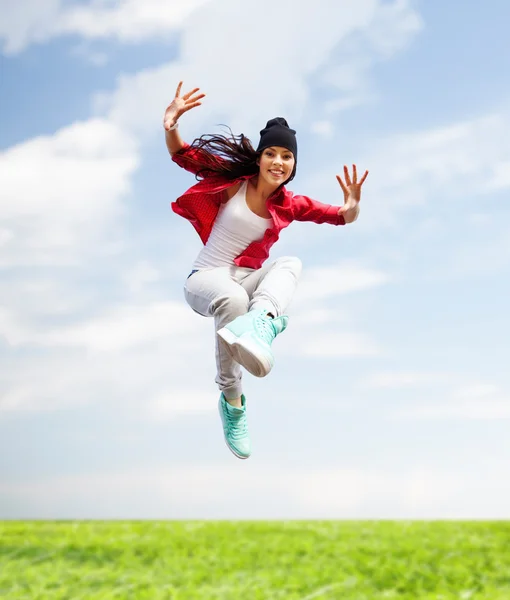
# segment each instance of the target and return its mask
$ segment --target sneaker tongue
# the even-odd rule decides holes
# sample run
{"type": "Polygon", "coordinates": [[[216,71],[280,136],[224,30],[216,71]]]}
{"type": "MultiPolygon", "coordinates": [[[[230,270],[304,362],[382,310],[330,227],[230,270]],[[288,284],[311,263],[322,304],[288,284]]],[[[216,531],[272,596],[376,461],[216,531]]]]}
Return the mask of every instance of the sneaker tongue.
{"type": "Polygon", "coordinates": [[[226,401],[227,410],[232,414],[235,416],[241,416],[243,413],[244,415],[244,410],[241,408],[235,407],[230,404],[227,402],[226,401]]]}
{"type": "Polygon", "coordinates": [[[270,320],[275,332],[275,334],[278,334],[283,332],[287,326],[288,322],[288,317],[284,315],[281,316],[270,320]]]}

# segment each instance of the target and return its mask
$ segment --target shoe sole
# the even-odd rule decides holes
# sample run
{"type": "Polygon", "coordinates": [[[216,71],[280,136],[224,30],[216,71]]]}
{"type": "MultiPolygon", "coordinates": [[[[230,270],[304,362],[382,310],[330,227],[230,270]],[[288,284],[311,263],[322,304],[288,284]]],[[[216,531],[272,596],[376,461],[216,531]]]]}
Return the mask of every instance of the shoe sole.
{"type": "MultiPolygon", "coordinates": [[[[235,449],[230,446],[224,434],[224,440],[227,447],[237,458],[244,460],[248,459],[251,454],[247,456],[246,455],[242,455],[235,451],[235,449]]],[[[223,413],[222,403],[221,400],[221,395],[218,403],[218,407],[223,427],[224,426],[223,413]]]]}
{"type": "Polygon", "coordinates": [[[226,343],[227,349],[232,358],[253,375],[260,378],[268,375],[274,365],[274,360],[268,356],[262,357],[259,355],[260,351],[259,347],[253,342],[249,336],[239,337],[226,328],[222,328],[216,334],[226,343]]]}

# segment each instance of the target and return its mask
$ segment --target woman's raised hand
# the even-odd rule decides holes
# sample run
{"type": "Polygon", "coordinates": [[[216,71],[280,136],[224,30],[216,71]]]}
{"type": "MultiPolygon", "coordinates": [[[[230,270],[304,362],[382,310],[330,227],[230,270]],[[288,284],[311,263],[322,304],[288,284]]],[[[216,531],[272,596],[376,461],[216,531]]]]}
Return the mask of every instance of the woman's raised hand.
{"type": "Polygon", "coordinates": [[[358,183],[356,165],[353,165],[353,174],[351,179],[347,166],[344,166],[345,183],[339,175],[336,176],[344,194],[344,206],[339,209],[338,214],[343,215],[346,223],[350,223],[357,219],[359,212],[359,204],[361,197],[361,188],[368,175],[368,171],[366,171],[358,183]]]}
{"type": "Polygon", "coordinates": [[[200,101],[206,94],[197,94],[200,88],[195,88],[189,92],[181,96],[181,90],[183,82],[181,81],[178,85],[174,99],[165,111],[164,120],[164,126],[165,130],[169,130],[178,120],[182,114],[195,107],[201,105],[200,101]]]}

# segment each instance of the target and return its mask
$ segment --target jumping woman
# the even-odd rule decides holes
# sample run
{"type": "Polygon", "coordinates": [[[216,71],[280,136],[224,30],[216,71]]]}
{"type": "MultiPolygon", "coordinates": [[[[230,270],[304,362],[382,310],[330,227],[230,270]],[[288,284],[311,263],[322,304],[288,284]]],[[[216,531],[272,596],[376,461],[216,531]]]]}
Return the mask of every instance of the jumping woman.
{"type": "Polygon", "coordinates": [[[351,174],[344,166],[345,183],[337,174],[337,179],[344,195],[344,205],[340,207],[321,203],[304,196],[294,194],[284,187],[295,177],[297,160],[297,134],[282,117],[270,119],[261,131],[257,148],[244,136],[203,135],[190,144],[183,141],[178,130],[179,119],[186,112],[200,105],[205,95],[196,88],[181,96],[182,82],[179,82],[174,99],[164,113],[164,128],[167,148],[175,163],[195,175],[198,181],[171,205],[174,212],[190,221],[204,244],[191,268],[184,287],[185,300],[196,313],[214,319],[217,374],[216,381],[220,391],[219,408],[226,444],[238,458],[245,459],[252,454],[246,412],[247,402],[242,390],[242,367],[255,376],[264,378],[275,365],[271,342],[289,325],[286,310],[294,294],[301,271],[301,261],[295,257],[283,257],[267,263],[270,249],[278,239],[280,232],[294,220],[343,225],[354,222],[358,216],[362,185],[368,174],[367,170],[358,182],[355,164],[351,174]]]}

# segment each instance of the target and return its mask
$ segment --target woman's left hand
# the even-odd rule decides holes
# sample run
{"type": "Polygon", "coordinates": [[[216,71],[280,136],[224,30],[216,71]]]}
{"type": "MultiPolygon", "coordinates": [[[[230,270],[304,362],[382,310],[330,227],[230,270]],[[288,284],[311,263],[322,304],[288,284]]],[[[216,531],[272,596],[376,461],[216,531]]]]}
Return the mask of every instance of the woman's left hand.
{"type": "Polygon", "coordinates": [[[345,183],[339,175],[336,176],[344,194],[344,206],[339,209],[338,214],[343,216],[346,223],[351,223],[357,219],[359,212],[359,204],[361,197],[361,187],[368,175],[368,171],[366,171],[359,182],[357,180],[357,172],[356,165],[353,165],[352,181],[347,166],[344,166],[345,183]]]}

